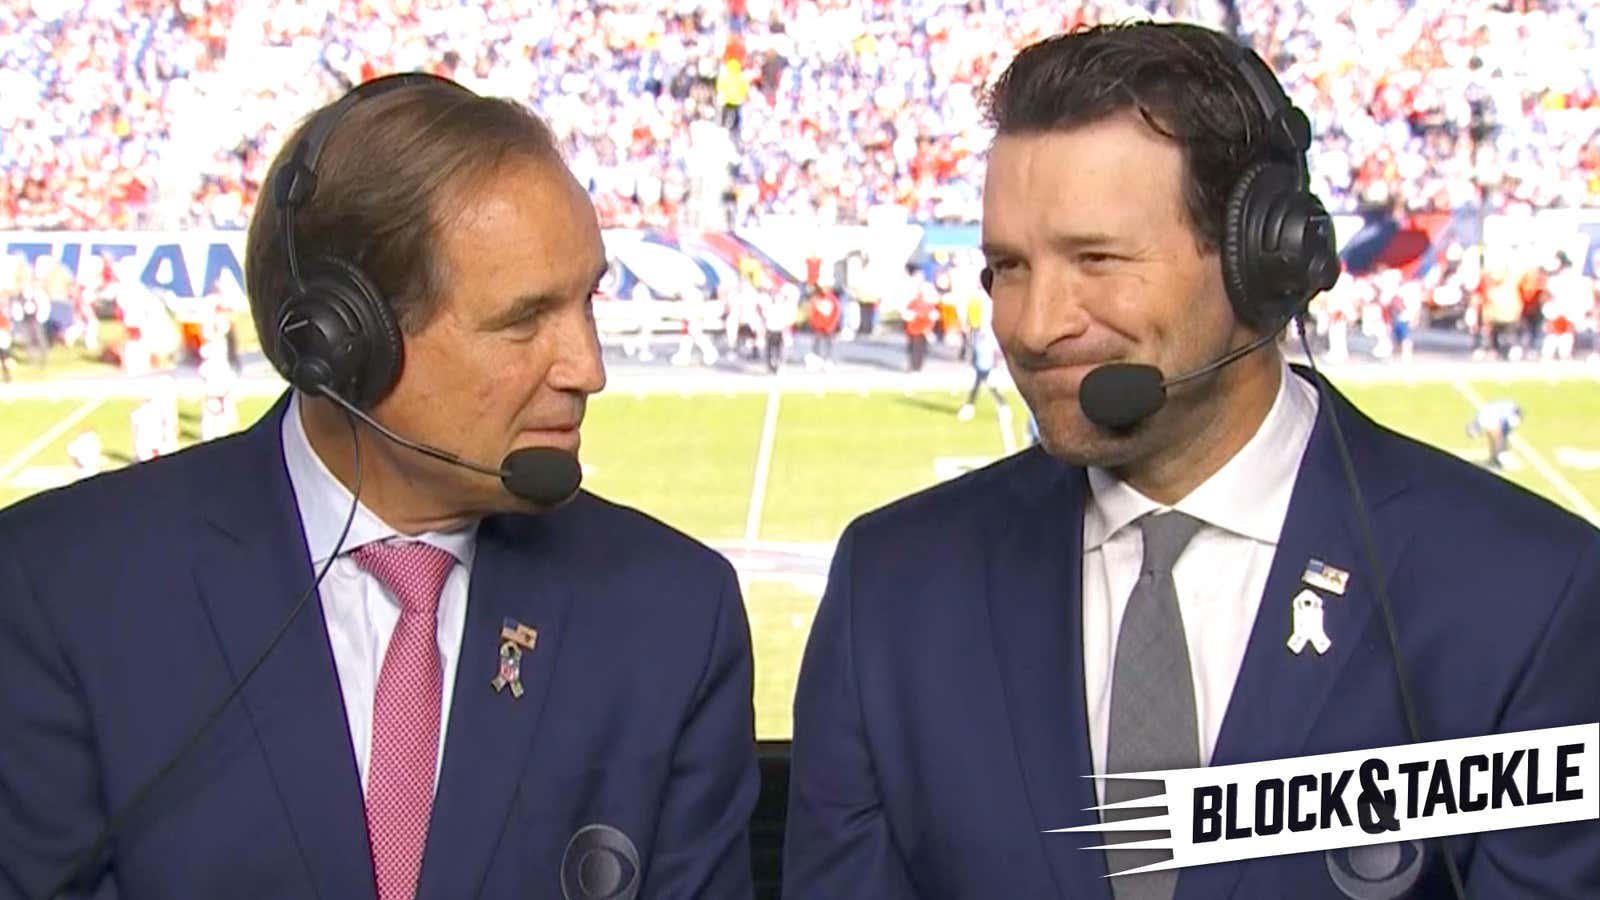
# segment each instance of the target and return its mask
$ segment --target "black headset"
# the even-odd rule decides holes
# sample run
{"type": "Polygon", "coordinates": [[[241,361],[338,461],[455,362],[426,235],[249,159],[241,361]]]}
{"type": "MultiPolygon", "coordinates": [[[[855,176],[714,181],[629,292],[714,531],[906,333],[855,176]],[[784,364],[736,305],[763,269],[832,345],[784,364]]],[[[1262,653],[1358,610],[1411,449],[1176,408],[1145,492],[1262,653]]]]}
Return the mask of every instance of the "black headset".
{"type": "Polygon", "coordinates": [[[330,108],[317,115],[273,179],[272,188],[282,227],[282,238],[291,276],[289,294],[279,306],[268,355],[278,372],[297,389],[316,396],[326,387],[358,408],[369,409],[387,394],[399,377],[403,361],[403,345],[400,330],[386,298],[357,264],[338,256],[322,254],[302,261],[295,250],[295,214],[317,191],[316,163],[339,120],[358,102],[400,87],[431,84],[471,93],[454,81],[425,73],[398,73],[369,80],[352,89],[330,108]]]}
{"type": "Polygon", "coordinates": [[[1222,268],[1225,287],[1238,320],[1256,328],[1278,328],[1299,313],[1314,294],[1332,288],[1341,271],[1332,221],[1320,200],[1310,192],[1306,154],[1312,140],[1308,116],[1291,102],[1264,61],[1246,45],[1236,44],[1235,66],[1255,98],[1267,121],[1266,133],[1253,161],[1231,187],[1223,218],[1222,268]]]}
{"type": "MultiPolygon", "coordinates": [[[[1298,317],[1313,294],[1333,287],[1341,271],[1331,218],[1309,187],[1305,157],[1311,139],[1308,117],[1291,103],[1264,61],[1245,45],[1238,45],[1237,67],[1268,117],[1266,148],[1233,186],[1225,211],[1222,259],[1225,285],[1239,320],[1278,329],[1298,317]]],[[[1318,415],[1326,418],[1357,517],[1362,545],[1382,615],[1408,733],[1413,743],[1421,743],[1423,738],[1400,649],[1400,643],[1369,514],[1336,409],[1331,386],[1316,368],[1303,317],[1295,324],[1321,400],[1318,415]]],[[[1454,897],[1465,897],[1460,871],[1442,836],[1432,838],[1444,862],[1454,897]]],[[[1327,863],[1337,882],[1339,877],[1337,856],[1330,856],[1327,863]]]]}

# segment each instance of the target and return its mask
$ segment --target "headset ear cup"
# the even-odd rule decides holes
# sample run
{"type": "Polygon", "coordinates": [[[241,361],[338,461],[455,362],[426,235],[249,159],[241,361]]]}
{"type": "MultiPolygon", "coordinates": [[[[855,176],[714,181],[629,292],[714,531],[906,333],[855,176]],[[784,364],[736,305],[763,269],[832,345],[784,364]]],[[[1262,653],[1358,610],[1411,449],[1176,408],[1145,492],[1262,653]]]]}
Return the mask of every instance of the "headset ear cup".
{"type": "Polygon", "coordinates": [[[387,394],[397,380],[403,364],[403,342],[400,330],[388,304],[374,285],[357,267],[340,258],[324,256],[312,260],[308,267],[308,284],[322,282],[350,313],[359,328],[361,338],[357,368],[347,389],[346,399],[360,408],[369,409],[387,394]]]}
{"type": "Polygon", "coordinates": [[[388,307],[372,285],[354,266],[333,257],[319,257],[305,265],[302,290],[285,304],[278,321],[273,362],[283,376],[303,392],[317,394],[326,386],[350,403],[362,409],[373,407],[394,385],[403,362],[403,345],[399,329],[388,307]]]}
{"type": "Polygon", "coordinates": [[[1266,163],[1257,163],[1246,170],[1236,182],[1228,198],[1224,212],[1221,258],[1224,285],[1236,316],[1242,323],[1254,327],[1260,325],[1260,305],[1252,301],[1252,239],[1247,230],[1253,222],[1249,214],[1252,201],[1252,196],[1258,178],[1267,167],[1266,163]]]}
{"type": "Polygon", "coordinates": [[[1222,262],[1224,285],[1238,321],[1254,329],[1275,328],[1301,312],[1313,294],[1331,287],[1341,270],[1331,218],[1309,188],[1305,153],[1311,142],[1310,121],[1304,112],[1292,104],[1266,63],[1246,46],[1239,46],[1236,62],[1239,73],[1256,99],[1267,124],[1264,139],[1255,147],[1256,159],[1236,180],[1224,208],[1222,262]]]}

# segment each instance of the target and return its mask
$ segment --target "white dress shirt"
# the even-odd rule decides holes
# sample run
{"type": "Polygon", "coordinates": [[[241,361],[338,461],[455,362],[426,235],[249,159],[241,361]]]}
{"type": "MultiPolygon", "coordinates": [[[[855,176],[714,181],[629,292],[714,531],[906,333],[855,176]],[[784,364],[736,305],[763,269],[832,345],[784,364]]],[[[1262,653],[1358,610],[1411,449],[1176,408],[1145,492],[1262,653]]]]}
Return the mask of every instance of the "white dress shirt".
{"type": "MultiPolygon", "coordinates": [[[[1209,764],[1262,597],[1301,462],[1319,409],[1316,388],[1284,366],[1276,399],[1254,436],[1220,469],[1172,507],[1162,507],[1104,469],[1088,468],[1091,497],[1085,507],[1082,606],[1084,678],[1094,770],[1104,775],[1113,685],[1112,674],[1119,628],[1143,561],[1142,535],[1135,521],[1148,512],[1175,509],[1204,522],[1174,565],[1173,578],[1185,632],[1194,686],[1201,765],[1209,764]]],[[[1290,596],[1268,601],[1290,603],[1290,596]]]]}
{"type": "MultiPolygon", "coordinates": [[[[468,585],[475,551],[476,526],[454,532],[402,535],[360,503],[341,551],[318,587],[363,790],[367,786],[376,688],[388,643],[400,614],[400,604],[391,592],[358,565],[349,552],[365,544],[397,537],[425,542],[450,552],[457,560],[442,589],[438,610],[437,639],[442,671],[441,717],[435,783],[442,760],[467,606],[468,585]]],[[[315,573],[320,571],[336,545],[350,511],[352,494],[327,468],[308,440],[301,417],[298,393],[294,394],[282,422],[282,440],[286,463],[315,573]]]]}

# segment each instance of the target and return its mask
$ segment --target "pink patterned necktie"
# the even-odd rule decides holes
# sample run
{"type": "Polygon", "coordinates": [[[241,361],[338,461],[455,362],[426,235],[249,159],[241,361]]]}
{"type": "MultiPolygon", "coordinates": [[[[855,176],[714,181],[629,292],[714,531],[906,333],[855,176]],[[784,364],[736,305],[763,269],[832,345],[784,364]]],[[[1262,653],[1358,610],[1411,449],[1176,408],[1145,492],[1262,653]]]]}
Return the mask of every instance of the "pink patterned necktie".
{"type": "Polygon", "coordinates": [[[376,688],[365,811],[379,900],[411,900],[415,895],[431,814],[440,731],[442,672],[437,643],[437,614],[440,592],[456,560],[449,552],[424,543],[395,541],[368,544],[351,552],[357,564],[390,590],[401,605],[401,613],[386,650],[376,688]]]}

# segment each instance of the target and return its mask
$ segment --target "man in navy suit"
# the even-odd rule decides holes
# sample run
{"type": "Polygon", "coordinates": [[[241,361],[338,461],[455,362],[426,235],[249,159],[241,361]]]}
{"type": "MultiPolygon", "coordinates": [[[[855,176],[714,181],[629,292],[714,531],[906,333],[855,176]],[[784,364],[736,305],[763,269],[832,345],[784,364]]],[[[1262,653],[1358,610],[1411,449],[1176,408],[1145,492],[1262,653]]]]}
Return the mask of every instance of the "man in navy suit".
{"type": "Polygon", "coordinates": [[[1059,35],[1022,51],[995,86],[989,104],[997,135],[989,155],[982,231],[996,331],[1017,384],[1038,421],[1042,445],[859,518],[844,533],[804,657],[797,694],[784,880],[792,900],[944,898],[1391,898],[1453,896],[1445,847],[1472,897],[1600,897],[1600,826],[1589,822],[1121,876],[1141,851],[1082,849],[1103,843],[1098,833],[1044,833],[1097,822],[1096,803],[1140,796],[1087,775],[1237,763],[1412,742],[1377,591],[1386,584],[1421,740],[1433,740],[1600,721],[1600,533],[1582,521],[1484,471],[1375,425],[1314,373],[1288,364],[1271,339],[1337,271],[1325,215],[1304,190],[1305,128],[1295,129],[1275,78],[1223,36],[1194,26],[1141,23],[1059,35]],[[1084,377],[1102,364],[1147,364],[1172,377],[1260,343],[1259,347],[1130,413],[1139,389],[1093,403],[1084,377]],[[1377,566],[1371,567],[1334,427],[1342,431],[1374,532],[1377,566]],[[1322,621],[1294,621],[1295,599],[1308,594],[1322,621]],[[1292,229],[1295,240],[1264,240],[1261,229],[1292,229]]]}
{"type": "Polygon", "coordinates": [[[714,552],[646,516],[569,487],[550,497],[404,448],[346,415],[335,394],[391,430],[489,469],[519,449],[574,460],[586,400],[606,383],[590,299],[606,262],[595,213],[540,120],[514,103],[479,97],[443,80],[408,76],[314,115],[278,157],[249,230],[246,269],[253,312],[269,356],[297,387],[247,432],[31,499],[0,513],[0,898],[42,897],[75,868],[65,895],[103,898],[725,898],[752,894],[747,825],[757,797],[749,629],[734,571],[714,552]],[[200,723],[245,678],[243,690],[205,730],[200,723]]]}

